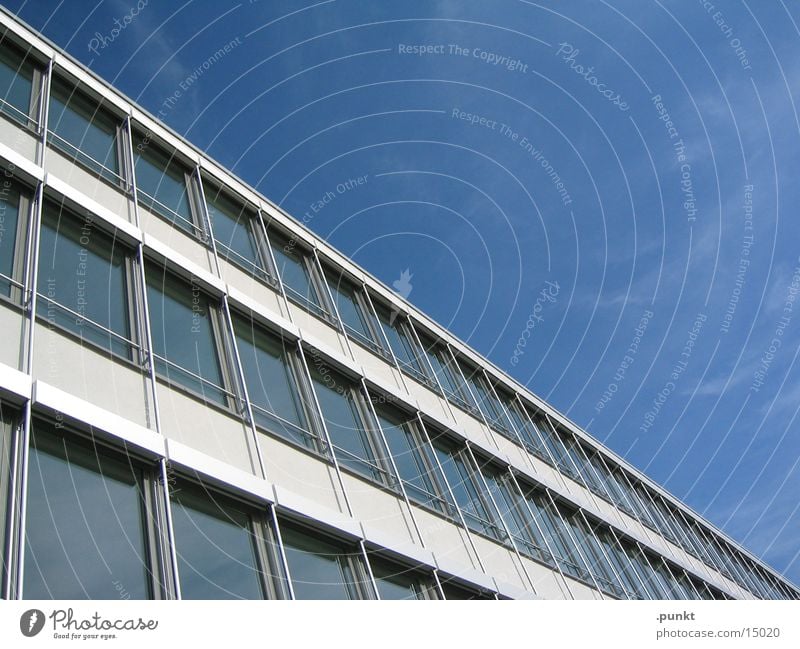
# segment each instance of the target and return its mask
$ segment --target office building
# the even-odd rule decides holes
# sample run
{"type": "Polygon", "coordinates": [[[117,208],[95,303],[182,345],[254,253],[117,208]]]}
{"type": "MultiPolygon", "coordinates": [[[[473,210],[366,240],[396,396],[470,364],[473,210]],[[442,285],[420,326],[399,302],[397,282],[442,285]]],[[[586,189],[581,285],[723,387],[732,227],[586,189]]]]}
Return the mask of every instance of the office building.
{"type": "Polygon", "coordinates": [[[288,215],[10,14],[0,14],[0,330],[0,507],[4,598],[102,598],[731,599],[798,599],[796,587],[288,215]]]}

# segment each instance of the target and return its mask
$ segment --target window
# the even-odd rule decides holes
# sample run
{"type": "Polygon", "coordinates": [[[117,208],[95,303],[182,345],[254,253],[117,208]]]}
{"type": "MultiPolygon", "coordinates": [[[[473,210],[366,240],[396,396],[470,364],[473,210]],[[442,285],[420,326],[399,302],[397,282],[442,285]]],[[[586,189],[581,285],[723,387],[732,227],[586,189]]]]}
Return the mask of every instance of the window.
{"type": "Polygon", "coordinates": [[[574,535],[581,547],[585,560],[597,583],[602,591],[615,597],[623,599],[626,595],[625,591],[619,583],[613,568],[600,542],[596,537],[594,528],[598,525],[590,526],[580,510],[573,510],[567,514],[574,535]]]}
{"type": "Polygon", "coordinates": [[[301,391],[300,371],[296,349],[283,339],[269,333],[253,322],[235,314],[233,320],[234,330],[249,398],[254,411],[254,417],[258,426],[282,437],[315,449],[315,437],[312,433],[304,398],[305,390],[301,391]]]}
{"type": "Polygon", "coordinates": [[[436,342],[424,333],[420,333],[420,342],[438,382],[444,392],[445,397],[451,402],[465,410],[470,410],[467,404],[471,402],[460,374],[450,353],[446,346],[436,342]]]}
{"type": "Polygon", "coordinates": [[[5,38],[0,37],[0,112],[23,125],[33,127],[38,119],[39,107],[38,108],[41,82],[41,75],[38,68],[29,56],[12,44],[5,38]]]}
{"type": "Polygon", "coordinates": [[[266,280],[269,279],[268,265],[263,254],[262,236],[259,236],[260,226],[255,212],[208,182],[205,182],[206,202],[209,218],[219,254],[222,258],[243,268],[252,274],[266,280]]]}
{"type": "Polygon", "coordinates": [[[505,401],[508,414],[525,448],[539,458],[548,463],[552,463],[542,440],[542,435],[530,414],[515,398],[511,397],[505,401]]]}
{"type": "Polygon", "coordinates": [[[349,379],[320,362],[318,358],[314,358],[310,366],[311,377],[325,424],[339,464],[360,474],[385,484],[389,484],[391,475],[379,461],[386,457],[365,423],[367,419],[364,402],[359,396],[357,385],[349,379]]]}
{"type": "Polygon", "coordinates": [[[648,595],[646,590],[642,585],[615,535],[610,529],[604,526],[597,526],[595,530],[598,538],[616,572],[620,579],[629,599],[646,599],[648,595]]]}
{"type": "Polygon", "coordinates": [[[501,516],[510,532],[516,545],[520,552],[549,565],[554,565],[541,533],[536,526],[527,507],[510,475],[488,466],[484,466],[482,472],[501,516]]]}
{"type": "Polygon", "coordinates": [[[590,576],[584,565],[574,541],[561,514],[553,505],[545,491],[531,489],[524,495],[553,553],[560,568],[565,574],[590,583],[590,576]]]}
{"type": "Polygon", "coordinates": [[[461,585],[451,580],[442,580],[441,583],[443,592],[446,600],[494,600],[495,598],[490,592],[480,592],[461,585]]]}
{"type": "Polygon", "coordinates": [[[186,599],[250,599],[277,598],[276,584],[280,582],[276,550],[268,533],[269,528],[263,516],[195,485],[179,482],[172,491],[172,515],[181,587],[181,598],[186,599]]]}
{"type": "Polygon", "coordinates": [[[481,489],[478,482],[479,478],[473,473],[470,459],[464,450],[459,449],[440,437],[433,440],[434,449],[444,472],[451,490],[468,527],[472,530],[491,537],[496,540],[505,541],[505,534],[499,526],[493,513],[491,504],[481,496],[481,489]]]}
{"type": "Polygon", "coordinates": [[[369,315],[370,311],[362,290],[342,276],[334,278],[334,272],[326,269],[325,274],[333,299],[344,329],[348,336],[360,343],[381,354],[385,354],[379,333],[376,329],[376,324],[373,317],[369,315]]]}
{"type": "Polygon", "coordinates": [[[194,218],[191,204],[190,189],[193,183],[189,169],[174,156],[163,151],[147,137],[134,134],[134,167],[138,194],[137,199],[141,205],[153,211],[177,227],[200,237],[204,236],[203,228],[198,225],[199,219],[194,218]]]}
{"type": "Polygon", "coordinates": [[[50,140],[54,145],[103,178],[117,184],[121,184],[121,154],[117,143],[121,140],[119,120],[113,117],[96,101],[92,100],[61,79],[56,78],[52,81],[48,119],[48,127],[50,134],[50,140]]]}
{"type": "Polygon", "coordinates": [[[281,535],[295,598],[299,600],[339,600],[372,598],[372,589],[366,582],[366,577],[360,555],[354,550],[349,550],[337,543],[321,538],[319,534],[285,523],[281,523],[281,535]]]}
{"type": "Polygon", "coordinates": [[[489,426],[506,436],[512,435],[511,434],[502,404],[498,400],[481,370],[466,365],[462,365],[466,377],[472,388],[472,391],[478,403],[480,410],[483,414],[489,426]]]}
{"type": "Polygon", "coordinates": [[[39,310],[39,316],[77,336],[83,341],[99,346],[120,357],[131,360],[137,346],[133,339],[132,318],[133,298],[129,278],[129,267],[132,263],[129,257],[129,250],[114,237],[108,235],[96,226],[90,213],[81,219],[54,202],[49,201],[44,204],[40,240],[38,282],[38,294],[43,303],[39,310]]]}
{"type": "Polygon", "coordinates": [[[129,457],[119,459],[96,446],[86,446],[56,434],[50,426],[38,421],[33,426],[30,451],[25,542],[25,562],[23,594],[26,599],[146,599],[159,595],[153,555],[146,539],[155,537],[154,518],[149,513],[154,496],[149,472],[129,457]]]}
{"type": "Polygon", "coordinates": [[[279,276],[289,299],[317,315],[330,317],[330,312],[324,305],[326,304],[311,256],[304,252],[294,239],[289,240],[274,231],[269,231],[269,238],[279,276]]]}
{"type": "Polygon", "coordinates": [[[378,420],[409,499],[425,506],[430,507],[442,513],[451,513],[451,504],[441,475],[429,445],[422,439],[417,422],[397,408],[382,404],[375,404],[378,420]]]}
{"type": "Polygon", "coordinates": [[[194,283],[189,284],[153,264],[148,264],[146,268],[147,292],[151,323],[153,346],[157,372],[169,381],[187,388],[200,395],[210,402],[225,406],[230,404],[231,394],[226,390],[225,369],[219,350],[223,349],[221,328],[212,299],[194,283]]]}
{"type": "Polygon", "coordinates": [[[370,557],[370,565],[380,598],[384,600],[415,600],[438,599],[435,588],[427,578],[415,571],[378,557],[370,557]]]}
{"type": "Polygon", "coordinates": [[[428,373],[423,368],[422,362],[415,343],[413,334],[410,329],[410,325],[406,319],[384,305],[376,305],[376,312],[392,351],[401,370],[405,371],[418,380],[424,383],[431,383],[428,373]]]}
{"type": "Polygon", "coordinates": [[[31,202],[27,192],[16,183],[6,179],[0,183],[0,295],[10,298],[17,304],[21,303],[23,285],[21,281],[24,273],[26,230],[31,202]]]}
{"type": "Polygon", "coordinates": [[[0,552],[3,552],[2,567],[0,571],[0,578],[4,578],[8,568],[5,564],[5,537],[7,518],[8,492],[11,476],[11,459],[12,437],[15,424],[15,419],[9,409],[0,401],[0,552]]]}

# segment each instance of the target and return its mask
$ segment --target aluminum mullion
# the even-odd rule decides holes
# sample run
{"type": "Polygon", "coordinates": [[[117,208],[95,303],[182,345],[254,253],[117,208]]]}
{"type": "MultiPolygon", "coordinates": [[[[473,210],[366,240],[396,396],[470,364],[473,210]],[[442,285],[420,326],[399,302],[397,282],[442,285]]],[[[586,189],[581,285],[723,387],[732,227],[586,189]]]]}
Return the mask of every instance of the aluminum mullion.
{"type": "Polygon", "coordinates": [[[523,558],[507,524],[504,519],[502,513],[493,496],[483,473],[472,450],[469,440],[465,440],[465,446],[474,465],[467,470],[473,471],[477,471],[486,493],[489,497],[493,508],[499,518],[506,535],[516,555],[522,569],[530,585],[533,593],[537,594],[535,585],[524,563],[523,558]]]}
{"type": "Polygon", "coordinates": [[[359,541],[359,545],[366,570],[373,588],[374,595],[376,600],[381,600],[381,598],[373,572],[370,563],[364,539],[362,537],[359,541]]]}
{"type": "Polygon", "coordinates": [[[305,356],[301,340],[297,341],[299,353],[305,372],[310,391],[316,407],[316,413],[318,416],[318,423],[322,430],[334,467],[348,514],[351,518],[355,516],[345,487],[344,480],[334,448],[332,441],[328,432],[324,414],[318,399],[305,356]]]}

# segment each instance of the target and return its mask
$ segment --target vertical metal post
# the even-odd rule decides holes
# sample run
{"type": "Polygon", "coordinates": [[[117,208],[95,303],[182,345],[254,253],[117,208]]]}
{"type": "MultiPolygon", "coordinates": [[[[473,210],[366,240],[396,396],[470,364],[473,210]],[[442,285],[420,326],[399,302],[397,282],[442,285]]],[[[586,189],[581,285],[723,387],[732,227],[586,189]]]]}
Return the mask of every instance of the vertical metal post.
{"type": "Polygon", "coordinates": [[[279,523],[276,512],[276,505],[273,504],[268,507],[270,512],[280,559],[283,567],[290,599],[295,600],[296,598],[292,581],[284,544],[283,541],[279,523]]]}

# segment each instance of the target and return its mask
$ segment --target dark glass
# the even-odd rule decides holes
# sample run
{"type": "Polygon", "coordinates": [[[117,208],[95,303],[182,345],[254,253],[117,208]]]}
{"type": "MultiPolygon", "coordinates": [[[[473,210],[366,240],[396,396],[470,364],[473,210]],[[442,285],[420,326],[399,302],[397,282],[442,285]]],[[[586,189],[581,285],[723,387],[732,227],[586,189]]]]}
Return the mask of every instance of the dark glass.
{"type": "Polygon", "coordinates": [[[294,241],[287,241],[274,233],[270,233],[270,241],[278,273],[288,295],[294,299],[318,311],[321,307],[320,299],[313,285],[310,273],[303,252],[296,246],[294,241]]]}
{"type": "Polygon", "coordinates": [[[89,99],[62,81],[55,79],[52,84],[48,117],[48,127],[55,135],[53,143],[76,157],[80,161],[108,179],[113,180],[119,175],[119,161],[117,145],[117,120],[107,113],[95,102],[89,99]]]}
{"type": "Polygon", "coordinates": [[[142,471],[133,463],[107,457],[94,448],[79,446],[47,432],[47,427],[37,422],[33,429],[29,471],[25,539],[25,565],[23,594],[26,599],[144,599],[152,596],[145,537],[143,485],[142,471]]]}
{"type": "Polygon", "coordinates": [[[217,192],[205,197],[209,216],[215,239],[223,247],[219,251],[222,257],[236,263],[246,262],[250,266],[255,267],[263,271],[264,269],[258,255],[256,241],[252,230],[253,224],[253,217],[251,213],[221,192],[217,192]]]}
{"type": "Polygon", "coordinates": [[[341,547],[315,537],[309,532],[281,524],[281,534],[295,598],[299,600],[343,600],[359,598],[359,591],[351,564],[352,559],[341,547]]]}
{"type": "MultiPolygon", "coordinates": [[[[11,462],[10,458],[11,448],[11,439],[14,421],[9,410],[0,402],[0,527],[0,548],[5,548],[5,542],[8,490],[10,479],[11,462]]],[[[7,567],[5,564],[5,553],[3,553],[2,566],[2,570],[0,570],[0,576],[4,576],[7,571],[7,567]]]]}
{"type": "Polygon", "coordinates": [[[416,346],[404,326],[404,321],[398,314],[383,307],[377,308],[378,316],[395,357],[400,367],[421,378],[425,378],[428,374],[424,372],[416,351],[416,346]]]}
{"type": "Polygon", "coordinates": [[[165,377],[197,392],[214,402],[226,404],[227,400],[223,390],[222,372],[212,322],[212,308],[210,298],[197,287],[187,284],[152,264],[146,267],[147,289],[154,353],[169,363],[159,359],[156,365],[159,372],[165,377]]]}
{"type": "Polygon", "coordinates": [[[433,466],[433,461],[426,446],[420,446],[414,433],[416,425],[409,422],[402,412],[388,406],[376,405],[378,420],[409,498],[424,505],[444,512],[444,502],[438,494],[431,471],[427,466],[433,466]]]}
{"type": "Polygon", "coordinates": [[[355,287],[345,280],[341,279],[334,279],[329,276],[328,281],[338,313],[347,331],[354,334],[356,338],[374,347],[375,343],[366,316],[358,302],[355,287]]]}
{"type": "Polygon", "coordinates": [[[262,330],[256,325],[246,322],[243,318],[236,316],[232,319],[243,371],[250,401],[258,408],[255,415],[258,424],[269,430],[299,443],[310,444],[309,426],[296,379],[285,344],[281,339],[262,330]]]}
{"type": "Polygon", "coordinates": [[[454,365],[446,349],[421,336],[421,342],[426,353],[430,361],[433,371],[447,398],[463,406],[465,405],[464,396],[461,386],[461,380],[454,365]]]}
{"type": "Polygon", "coordinates": [[[34,65],[20,50],[6,42],[0,45],[0,100],[0,110],[13,119],[23,124],[28,124],[28,118],[31,114],[33,91],[34,65]]]}
{"type": "Polygon", "coordinates": [[[491,594],[481,593],[451,582],[442,582],[442,588],[446,600],[494,600],[495,598],[491,594]]]}
{"type": "Polygon", "coordinates": [[[220,505],[210,493],[200,493],[191,488],[181,487],[173,491],[172,515],[182,599],[263,599],[262,575],[254,544],[253,525],[248,515],[230,507],[220,505]]]}
{"type": "Polygon", "coordinates": [[[88,217],[82,221],[53,203],[47,202],[43,211],[39,255],[38,292],[44,301],[39,313],[90,342],[104,347],[121,356],[130,358],[130,326],[126,272],[126,248],[100,230],[88,217]],[[68,308],[72,313],[59,309],[59,305],[68,308]],[[114,337],[109,331],[121,337],[114,337]]]}
{"type": "Polygon", "coordinates": [[[134,140],[134,167],[140,202],[174,224],[194,234],[195,230],[189,199],[185,167],[146,139],[139,136],[134,140]]]}
{"type": "Polygon", "coordinates": [[[17,261],[16,251],[18,246],[17,237],[20,214],[20,192],[10,181],[6,180],[0,183],[0,276],[0,293],[8,297],[11,295],[12,283],[8,280],[15,279],[17,261]]]}
{"type": "Polygon", "coordinates": [[[355,401],[354,386],[350,380],[324,366],[319,366],[315,363],[310,363],[310,370],[313,383],[330,439],[337,451],[337,458],[340,464],[376,480],[383,480],[382,472],[378,469],[369,439],[355,401]]]}
{"type": "Polygon", "coordinates": [[[371,558],[370,564],[380,598],[384,600],[408,600],[425,599],[426,589],[418,575],[411,571],[398,565],[381,559],[371,558]]]}

